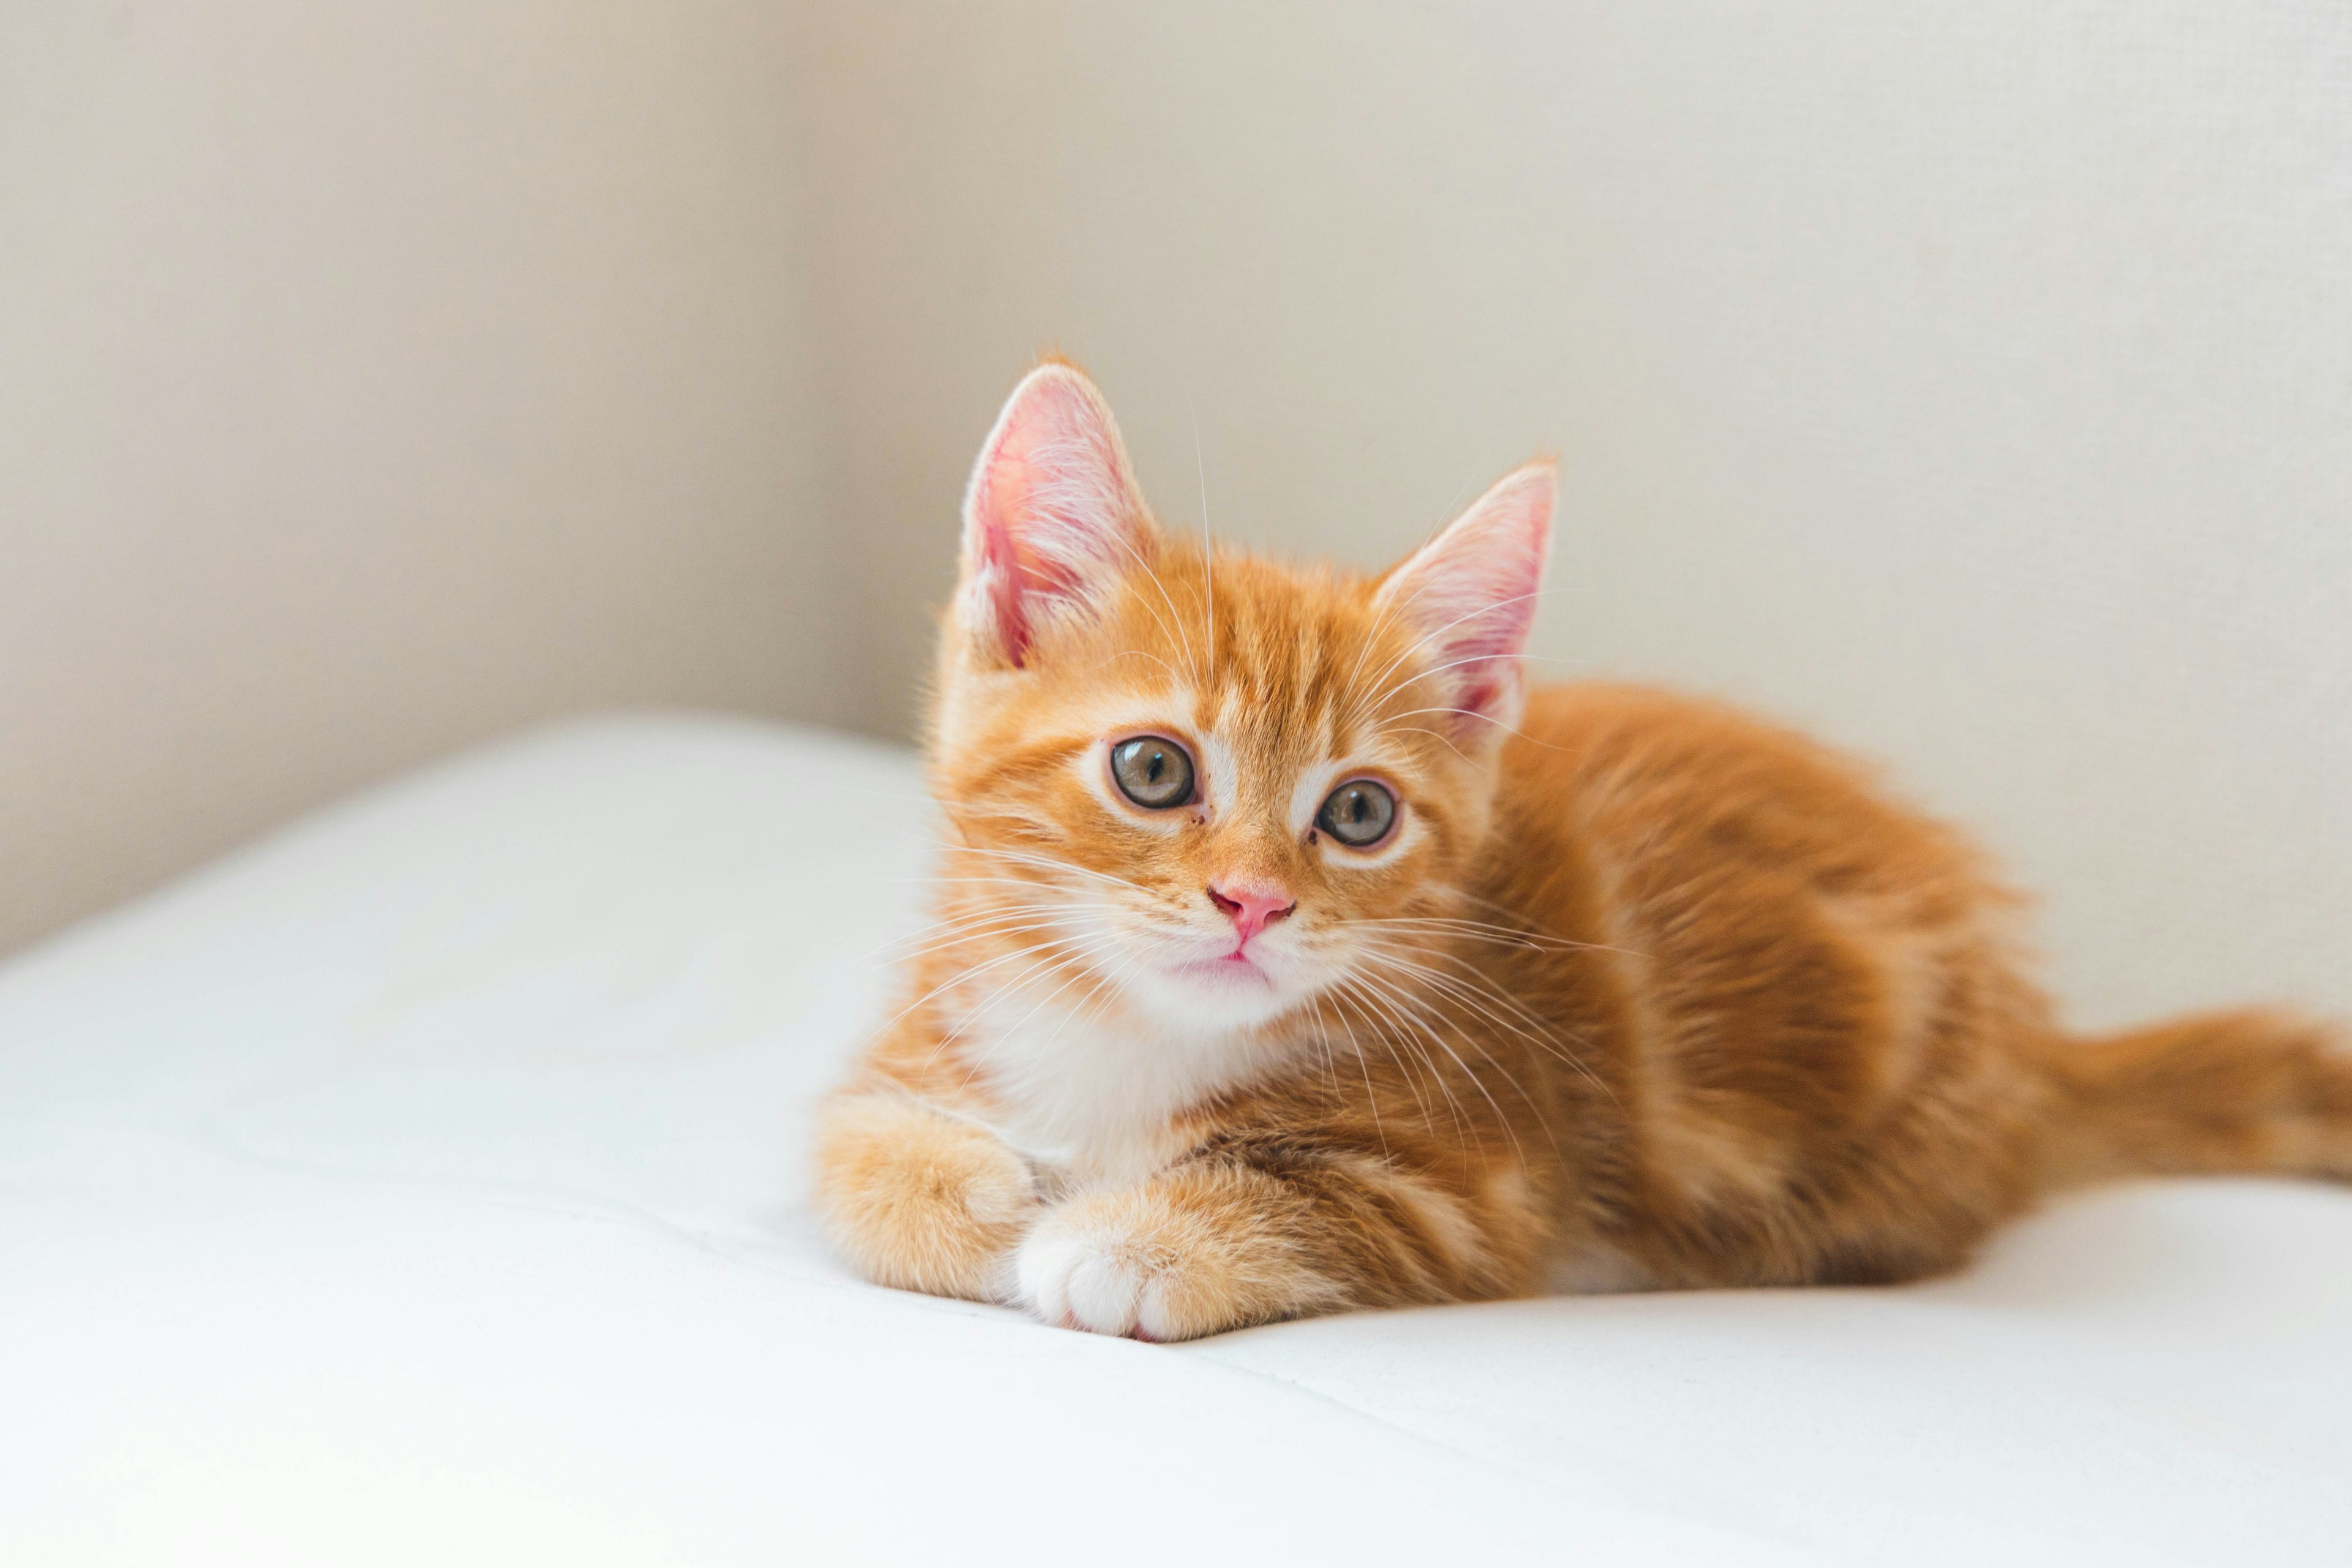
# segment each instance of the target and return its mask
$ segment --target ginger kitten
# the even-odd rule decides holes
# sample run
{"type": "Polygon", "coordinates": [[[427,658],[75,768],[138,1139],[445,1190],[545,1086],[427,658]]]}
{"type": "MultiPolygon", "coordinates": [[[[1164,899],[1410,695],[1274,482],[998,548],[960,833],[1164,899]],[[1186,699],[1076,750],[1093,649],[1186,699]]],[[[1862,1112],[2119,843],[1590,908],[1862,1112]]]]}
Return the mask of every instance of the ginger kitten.
{"type": "Polygon", "coordinates": [[[1019,1303],[1047,1322],[1165,1341],[1330,1310],[1585,1289],[1902,1280],[1958,1265],[1990,1229],[2057,1187],[2118,1173],[2255,1171],[2352,1175],[2352,1069],[2324,1029],[2266,1012],[2220,1013],[2096,1040],[2063,1036],[2020,958],[2013,899],[1961,837],[1884,798],[1864,771],[1815,743],[1712,704],[1614,685],[1525,689],[1521,669],[1554,500],[1548,466],[1512,472],[1412,557],[1377,578],[1282,567],[1161,531],[1139,492],[1108,408],[1076,369],[1051,363],[1017,387],[981,454],[966,500],[961,580],[940,635],[928,767],[945,825],[934,927],[905,962],[903,1004],[824,1109],[816,1192],[834,1244],[870,1279],[902,1289],[1019,1303]]]}

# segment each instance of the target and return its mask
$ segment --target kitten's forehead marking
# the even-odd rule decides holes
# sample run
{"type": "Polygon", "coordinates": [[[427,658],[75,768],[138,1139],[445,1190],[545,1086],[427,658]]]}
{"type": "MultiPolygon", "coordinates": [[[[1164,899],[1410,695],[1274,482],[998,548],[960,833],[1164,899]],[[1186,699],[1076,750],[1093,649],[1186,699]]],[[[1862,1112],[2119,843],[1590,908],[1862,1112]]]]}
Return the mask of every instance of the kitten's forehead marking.
{"type": "Polygon", "coordinates": [[[1336,717],[1326,701],[1309,711],[1301,707],[1297,691],[1265,691],[1227,690],[1219,698],[1213,726],[1238,750],[1246,753],[1267,773],[1279,775],[1293,774],[1318,755],[1334,753],[1336,717]]]}

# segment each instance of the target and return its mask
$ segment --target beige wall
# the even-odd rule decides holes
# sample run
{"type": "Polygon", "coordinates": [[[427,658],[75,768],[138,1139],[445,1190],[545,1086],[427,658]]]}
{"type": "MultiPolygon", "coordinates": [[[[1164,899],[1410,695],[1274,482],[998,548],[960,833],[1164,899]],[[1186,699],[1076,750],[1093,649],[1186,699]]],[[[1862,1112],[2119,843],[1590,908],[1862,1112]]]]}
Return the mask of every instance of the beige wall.
{"type": "Polygon", "coordinates": [[[817,266],[828,384],[841,402],[841,514],[863,531],[868,703],[896,712],[920,656],[919,608],[946,584],[957,483],[1005,384],[1040,344],[1055,341],[1099,374],[1164,513],[1198,519],[1196,442],[1216,527],[1283,548],[1373,563],[1400,551],[1486,479],[1540,444],[1563,453],[1567,508],[1539,645],[1558,673],[1634,673],[1735,694],[1887,759],[1913,793],[1979,826],[2044,894],[2057,977],[2088,1019],[2273,992],[2352,1006],[2352,15],[2340,5],[1990,0],[1987,4],[1334,4],[871,5],[824,14],[817,266]]]}
{"type": "Polygon", "coordinates": [[[834,541],[815,485],[798,92],[786,16],[755,4],[236,4],[0,6],[0,946],[154,881],[286,816],[404,764],[543,713],[612,703],[686,702],[827,719],[844,715],[829,664],[834,541]]]}
{"type": "Polygon", "coordinates": [[[0,4],[0,940],[100,902],[359,780],[541,711],[614,701],[693,700],[898,730],[951,556],[956,492],[999,397],[1040,346],[1057,342],[1100,374],[1163,511],[1218,528],[1280,549],[1382,561],[1530,447],[1561,451],[1569,506],[1540,644],[1557,671],[1650,675],[1738,695],[1885,758],[1912,792],[1977,826],[2045,894],[2057,977],[2090,1019],[2271,992],[2352,1006],[2352,14],[2328,0],[2284,4],[1507,4],[465,5],[127,7],[110,16],[0,4]]]}

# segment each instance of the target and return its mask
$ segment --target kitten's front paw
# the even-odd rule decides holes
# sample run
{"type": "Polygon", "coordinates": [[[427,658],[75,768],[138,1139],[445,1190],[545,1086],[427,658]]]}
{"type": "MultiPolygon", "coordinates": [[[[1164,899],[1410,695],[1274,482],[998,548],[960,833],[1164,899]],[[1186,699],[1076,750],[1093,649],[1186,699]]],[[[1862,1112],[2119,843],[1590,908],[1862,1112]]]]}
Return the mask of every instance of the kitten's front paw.
{"type": "Polygon", "coordinates": [[[893,1095],[859,1095],[838,1100],[828,1110],[820,1142],[816,1196],[820,1212],[836,1248],[872,1280],[895,1287],[980,1300],[1002,1297],[1004,1262],[1037,1209],[1035,1180],[1028,1162],[983,1130],[893,1095]]]}
{"type": "Polygon", "coordinates": [[[1315,1293],[1315,1282],[1291,1266],[1287,1248],[1258,1228],[1257,1217],[1244,1209],[1223,1210],[1183,1202],[1169,1188],[1150,1185],[1072,1199],[1040,1221],[1022,1242],[1015,1261],[1020,1300],[1044,1321],[1100,1333],[1161,1342],[1195,1338],[1286,1314],[1315,1293]]]}
{"type": "Polygon", "coordinates": [[[1048,1226],[1034,1231],[1020,1248],[1016,1263],[1020,1298],[1045,1321],[1099,1333],[1150,1339],[1166,1337],[1143,1321],[1146,1293],[1160,1272],[1160,1263],[1147,1257],[1132,1239],[1108,1233],[1061,1234],[1048,1226]]]}

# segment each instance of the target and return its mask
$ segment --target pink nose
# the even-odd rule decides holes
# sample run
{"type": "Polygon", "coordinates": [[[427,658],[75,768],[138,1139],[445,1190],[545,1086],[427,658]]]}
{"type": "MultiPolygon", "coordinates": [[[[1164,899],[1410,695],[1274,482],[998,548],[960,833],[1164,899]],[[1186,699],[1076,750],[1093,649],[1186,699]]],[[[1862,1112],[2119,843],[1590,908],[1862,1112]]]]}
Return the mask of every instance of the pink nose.
{"type": "Polygon", "coordinates": [[[1245,944],[1265,927],[1293,912],[1297,904],[1287,891],[1271,884],[1248,882],[1236,879],[1210,885],[1206,891],[1211,901],[1233,920],[1241,943],[1245,944]]]}

